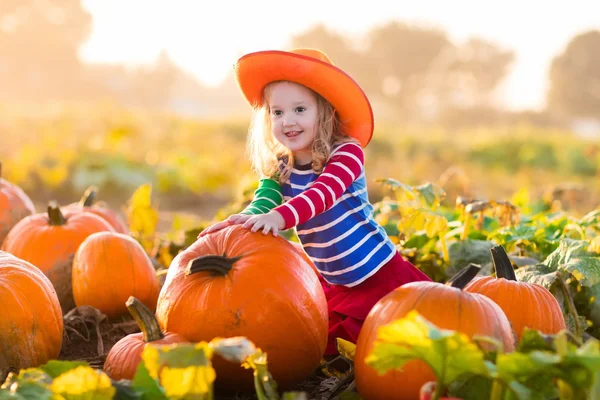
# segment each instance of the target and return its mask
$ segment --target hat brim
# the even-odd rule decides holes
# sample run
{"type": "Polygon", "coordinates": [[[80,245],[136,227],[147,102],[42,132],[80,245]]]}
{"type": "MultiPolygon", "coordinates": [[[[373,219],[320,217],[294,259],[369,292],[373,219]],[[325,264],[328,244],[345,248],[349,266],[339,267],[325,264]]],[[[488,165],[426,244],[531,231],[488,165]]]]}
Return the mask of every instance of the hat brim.
{"type": "Polygon", "coordinates": [[[357,139],[363,148],[367,146],[373,136],[374,124],[373,111],[366,95],[357,83],[347,74],[337,67],[326,62],[308,56],[282,51],[270,50],[246,54],[239,59],[234,68],[237,82],[240,89],[248,102],[254,107],[260,106],[262,102],[262,91],[267,84],[274,81],[285,80],[301,84],[308,87],[318,93],[331,103],[337,112],[344,127],[344,133],[357,139]]]}

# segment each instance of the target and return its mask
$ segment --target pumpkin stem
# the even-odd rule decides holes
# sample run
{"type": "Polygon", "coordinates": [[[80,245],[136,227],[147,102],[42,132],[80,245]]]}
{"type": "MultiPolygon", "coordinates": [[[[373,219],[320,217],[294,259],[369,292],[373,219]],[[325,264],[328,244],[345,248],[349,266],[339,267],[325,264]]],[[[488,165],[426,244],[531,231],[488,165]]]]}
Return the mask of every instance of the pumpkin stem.
{"type": "Polygon", "coordinates": [[[216,255],[209,255],[198,257],[190,261],[186,269],[185,275],[193,274],[202,271],[210,271],[216,275],[225,276],[232,268],[235,262],[242,258],[241,256],[229,258],[224,254],[222,256],[216,255]]]}
{"type": "Polygon", "coordinates": [[[136,298],[131,295],[126,302],[127,309],[138,325],[143,335],[144,342],[152,342],[164,338],[164,335],[161,330],[158,322],[155,316],[150,309],[136,298]]]}
{"type": "Polygon", "coordinates": [[[462,290],[479,272],[481,268],[479,265],[474,264],[470,263],[468,267],[466,267],[461,270],[446,282],[446,285],[449,286],[460,289],[462,290]]]}
{"type": "Polygon", "coordinates": [[[495,246],[490,250],[492,255],[492,261],[496,274],[496,278],[505,278],[506,280],[517,281],[517,278],[515,274],[514,269],[508,256],[505,250],[502,246],[498,245],[499,246],[495,246]]]}
{"type": "Polygon", "coordinates": [[[90,207],[94,204],[96,196],[97,196],[98,188],[95,186],[90,186],[85,192],[82,198],[80,199],[79,204],[82,207],[90,207]]]}
{"type": "Polygon", "coordinates": [[[58,204],[54,201],[49,202],[48,209],[47,209],[49,221],[50,226],[60,226],[66,224],[66,219],[62,213],[58,204]]]}

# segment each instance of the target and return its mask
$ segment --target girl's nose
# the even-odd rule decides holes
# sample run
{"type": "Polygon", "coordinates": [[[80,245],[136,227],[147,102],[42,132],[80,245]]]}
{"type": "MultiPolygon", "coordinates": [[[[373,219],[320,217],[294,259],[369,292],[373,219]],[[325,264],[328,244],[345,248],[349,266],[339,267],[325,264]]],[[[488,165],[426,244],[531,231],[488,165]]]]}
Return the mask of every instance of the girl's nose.
{"type": "Polygon", "coordinates": [[[295,119],[291,116],[286,116],[283,120],[283,126],[287,126],[286,127],[295,125],[295,119]]]}

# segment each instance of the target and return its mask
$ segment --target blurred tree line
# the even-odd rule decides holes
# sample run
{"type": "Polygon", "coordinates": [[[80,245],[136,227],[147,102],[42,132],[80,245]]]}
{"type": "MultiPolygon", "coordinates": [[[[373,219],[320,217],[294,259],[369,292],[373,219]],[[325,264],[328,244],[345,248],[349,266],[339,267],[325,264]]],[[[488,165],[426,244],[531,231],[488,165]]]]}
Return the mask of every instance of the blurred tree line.
{"type": "MultiPolygon", "coordinates": [[[[290,47],[316,47],[326,52],[335,63],[355,78],[363,87],[377,108],[399,120],[435,121],[448,126],[506,122],[513,118],[527,119],[534,124],[548,125],[571,119],[586,118],[600,119],[600,39],[600,31],[583,32],[572,39],[564,51],[554,56],[548,76],[549,82],[546,111],[513,113],[502,110],[495,101],[495,92],[508,74],[515,59],[514,52],[480,38],[473,38],[462,44],[453,43],[443,30],[411,25],[395,21],[370,29],[358,44],[320,24],[291,39],[290,47]]],[[[78,59],[78,52],[91,33],[92,17],[82,6],[80,0],[1,0],[0,8],[0,102],[86,101],[113,100],[123,105],[176,111],[193,114],[227,113],[232,107],[245,107],[231,78],[218,89],[206,89],[188,73],[183,71],[163,52],[153,65],[131,69],[118,65],[85,64],[78,59]]]]}

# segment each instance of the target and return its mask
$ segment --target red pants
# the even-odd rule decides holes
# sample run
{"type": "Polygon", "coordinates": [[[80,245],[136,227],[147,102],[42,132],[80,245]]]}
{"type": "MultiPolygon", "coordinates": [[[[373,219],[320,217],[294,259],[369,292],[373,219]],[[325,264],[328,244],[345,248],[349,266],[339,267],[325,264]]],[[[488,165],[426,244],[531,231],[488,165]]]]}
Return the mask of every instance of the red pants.
{"type": "Polygon", "coordinates": [[[347,287],[339,285],[332,285],[328,283],[320,276],[320,280],[323,287],[328,304],[329,322],[329,336],[325,355],[332,355],[337,354],[336,338],[342,338],[356,344],[358,336],[363,323],[371,308],[384,296],[403,284],[415,281],[432,281],[429,277],[403,258],[400,254],[396,253],[394,257],[383,266],[377,273],[355,287],[347,287]]]}

